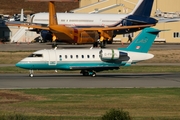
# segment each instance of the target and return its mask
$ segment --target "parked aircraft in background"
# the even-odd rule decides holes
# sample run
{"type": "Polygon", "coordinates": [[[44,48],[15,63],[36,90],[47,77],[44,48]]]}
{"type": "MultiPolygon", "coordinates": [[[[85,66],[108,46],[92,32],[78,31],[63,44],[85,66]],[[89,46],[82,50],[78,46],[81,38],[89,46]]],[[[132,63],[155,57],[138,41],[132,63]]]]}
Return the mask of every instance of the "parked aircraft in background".
{"type": "MultiPolygon", "coordinates": [[[[79,28],[83,27],[114,27],[119,25],[126,26],[144,24],[154,24],[158,21],[150,17],[152,7],[154,0],[139,0],[137,4],[132,12],[128,14],[85,14],[79,13],[81,14],[75,13],[57,13],[57,18],[59,26],[60,25],[64,25],[68,27],[75,27],[79,28]]],[[[45,12],[43,13],[37,13],[32,15],[31,19],[31,23],[41,24],[45,24],[45,25],[49,24],[49,13],[45,13],[45,12]]]]}
{"type": "MultiPolygon", "coordinates": [[[[156,24],[157,20],[153,18],[150,17],[152,7],[153,3],[154,0],[139,0],[139,1],[133,11],[129,14],[128,15],[122,14],[114,15],[109,15],[111,14],[106,15],[94,14],[69,14],[71,13],[56,14],[53,0],[49,3],[49,25],[50,26],[45,27],[38,25],[28,25],[20,24],[17,26],[24,26],[34,28],[38,30],[47,30],[51,32],[53,37],[52,36],[53,40],[57,40],[58,39],[65,42],[70,43],[84,44],[87,43],[96,43],[99,38],[100,38],[100,42],[102,47],[105,46],[105,42],[102,41],[107,41],[112,42],[113,37],[114,37],[118,34],[123,34],[132,32],[140,30],[146,27],[152,26],[156,24]],[[60,21],[58,26],[57,16],[58,15],[60,21]]],[[[46,24],[48,23],[48,19],[47,18],[43,19],[43,15],[39,17],[38,18],[35,14],[32,18],[32,22],[34,22],[38,23],[38,19],[40,24],[46,24]],[[45,23],[41,23],[42,21],[46,21],[45,23]]],[[[7,24],[10,25],[14,25],[12,24],[7,24]]],[[[47,16],[48,14],[44,15],[47,16]]]]}
{"type": "Polygon", "coordinates": [[[130,66],[131,64],[135,64],[140,61],[147,60],[154,57],[155,56],[149,53],[148,52],[156,37],[160,30],[159,30],[152,28],[146,28],[142,30],[142,31],[127,48],[109,49],[101,49],[97,48],[93,49],[57,49],[43,50],[37,51],[32,54],[28,57],[25,58],[16,64],[16,66],[22,68],[31,70],[30,71],[29,77],[33,77],[33,70],[78,70],[82,71],[80,73],[84,75],[96,76],[96,72],[107,70],[111,70],[118,69],[122,66],[130,66]]]}

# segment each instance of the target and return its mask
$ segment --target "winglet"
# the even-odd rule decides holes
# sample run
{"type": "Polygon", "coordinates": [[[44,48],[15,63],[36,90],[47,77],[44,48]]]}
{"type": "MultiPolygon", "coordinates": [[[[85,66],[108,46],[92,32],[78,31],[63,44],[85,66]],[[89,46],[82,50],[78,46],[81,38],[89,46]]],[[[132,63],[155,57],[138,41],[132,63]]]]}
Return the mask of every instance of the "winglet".
{"type": "MultiPolygon", "coordinates": [[[[155,39],[159,32],[160,32],[162,31],[157,29],[151,28],[146,28],[141,31],[141,32],[133,41],[126,49],[123,49],[123,50],[136,52],[140,52],[147,53],[151,47],[155,39]]],[[[118,49],[121,50],[121,48],[118,49]]]]}

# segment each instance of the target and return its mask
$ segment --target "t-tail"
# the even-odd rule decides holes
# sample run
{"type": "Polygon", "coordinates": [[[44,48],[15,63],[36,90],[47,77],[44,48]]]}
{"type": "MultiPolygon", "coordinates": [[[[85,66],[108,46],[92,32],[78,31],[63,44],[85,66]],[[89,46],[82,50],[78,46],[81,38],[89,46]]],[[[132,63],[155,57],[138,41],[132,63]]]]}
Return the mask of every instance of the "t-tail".
{"type": "MultiPolygon", "coordinates": [[[[122,50],[135,52],[147,53],[150,49],[155,39],[159,32],[160,32],[162,31],[157,29],[151,28],[146,28],[141,31],[141,32],[133,41],[127,48],[126,48],[122,50]]],[[[123,49],[119,48],[119,50],[121,50],[123,49]]]]}
{"type": "Polygon", "coordinates": [[[53,1],[49,1],[49,26],[56,25],[58,25],[57,18],[56,10],[55,9],[55,5],[53,1]]]}

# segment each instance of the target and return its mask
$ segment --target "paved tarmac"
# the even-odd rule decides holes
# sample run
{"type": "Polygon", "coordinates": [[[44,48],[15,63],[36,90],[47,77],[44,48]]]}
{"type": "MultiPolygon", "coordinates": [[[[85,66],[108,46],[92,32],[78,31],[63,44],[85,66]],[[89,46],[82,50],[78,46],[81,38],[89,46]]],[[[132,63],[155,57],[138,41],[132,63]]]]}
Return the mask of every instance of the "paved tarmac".
{"type": "MultiPolygon", "coordinates": [[[[20,43],[16,44],[11,44],[7,43],[9,44],[0,44],[0,51],[34,51],[44,49],[52,49],[52,48],[50,44],[51,43],[35,43],[27,44],[29,43],[19,44],[20,43]]],[[[173,50],[180,49],[180,44],[172,44],[158,43],[154,43],[151,49],[152,50],[164,50],[162,49],[173,50]]],[[[61,49],[76,49],[89,48],[93,46],[91,44],[79,45],[73,45],[65,44],[62,44],[58,45],[58,48],[61,49]]],[[[106,48],[112,48],[116,49],[120,47],[123,48],[128,46],[130,44],[124,44],[122,45],[121,43],[117,43],[115,44],[108,44],[107,43],[106,48]]]]}
{"type": "Polygon", "coordinates": [[[35,74],[35,77],[32,78],[28,77],[28,74],[0,74],[0,89],[18,89],[39,88],[141,88],[155,88],[180,87],[180,74],[170,73],[159,73],[161,74],[155,73],[146,73],[148,74],[141,73],[137,74],[137,73],[98,73],[96,77],[87,76],[83,76],[78,73],[74,73],[70,74],[35,74]]]}

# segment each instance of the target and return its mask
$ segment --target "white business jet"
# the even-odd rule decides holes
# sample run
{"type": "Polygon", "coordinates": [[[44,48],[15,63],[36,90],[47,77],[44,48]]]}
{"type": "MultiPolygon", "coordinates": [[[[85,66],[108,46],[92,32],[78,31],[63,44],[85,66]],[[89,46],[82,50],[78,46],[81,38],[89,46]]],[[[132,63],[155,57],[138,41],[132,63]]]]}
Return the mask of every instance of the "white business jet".
{"type": "Polygon", "coordinates": [[[142,30],[142,31],[133,41],[127,48],[109,49],[58,49],[40,50],[35,52],[29,56],[25,58],[16,64],[16,66],[22,68],[30,70],[30,72],[29,76],[33,78],[33,70],[80,70],[80,73],[84,75],[85,76],[96,76],[96,72],[107,70],[111,70],[118,69],[122,66],[129,66],[138,62],[145,60],[147,60],[154,57],[154,55],[149,53],[148,52],[152,45],[157,35],[157,34],[161,31],[153,28],[146,28],[142,30]]]}

